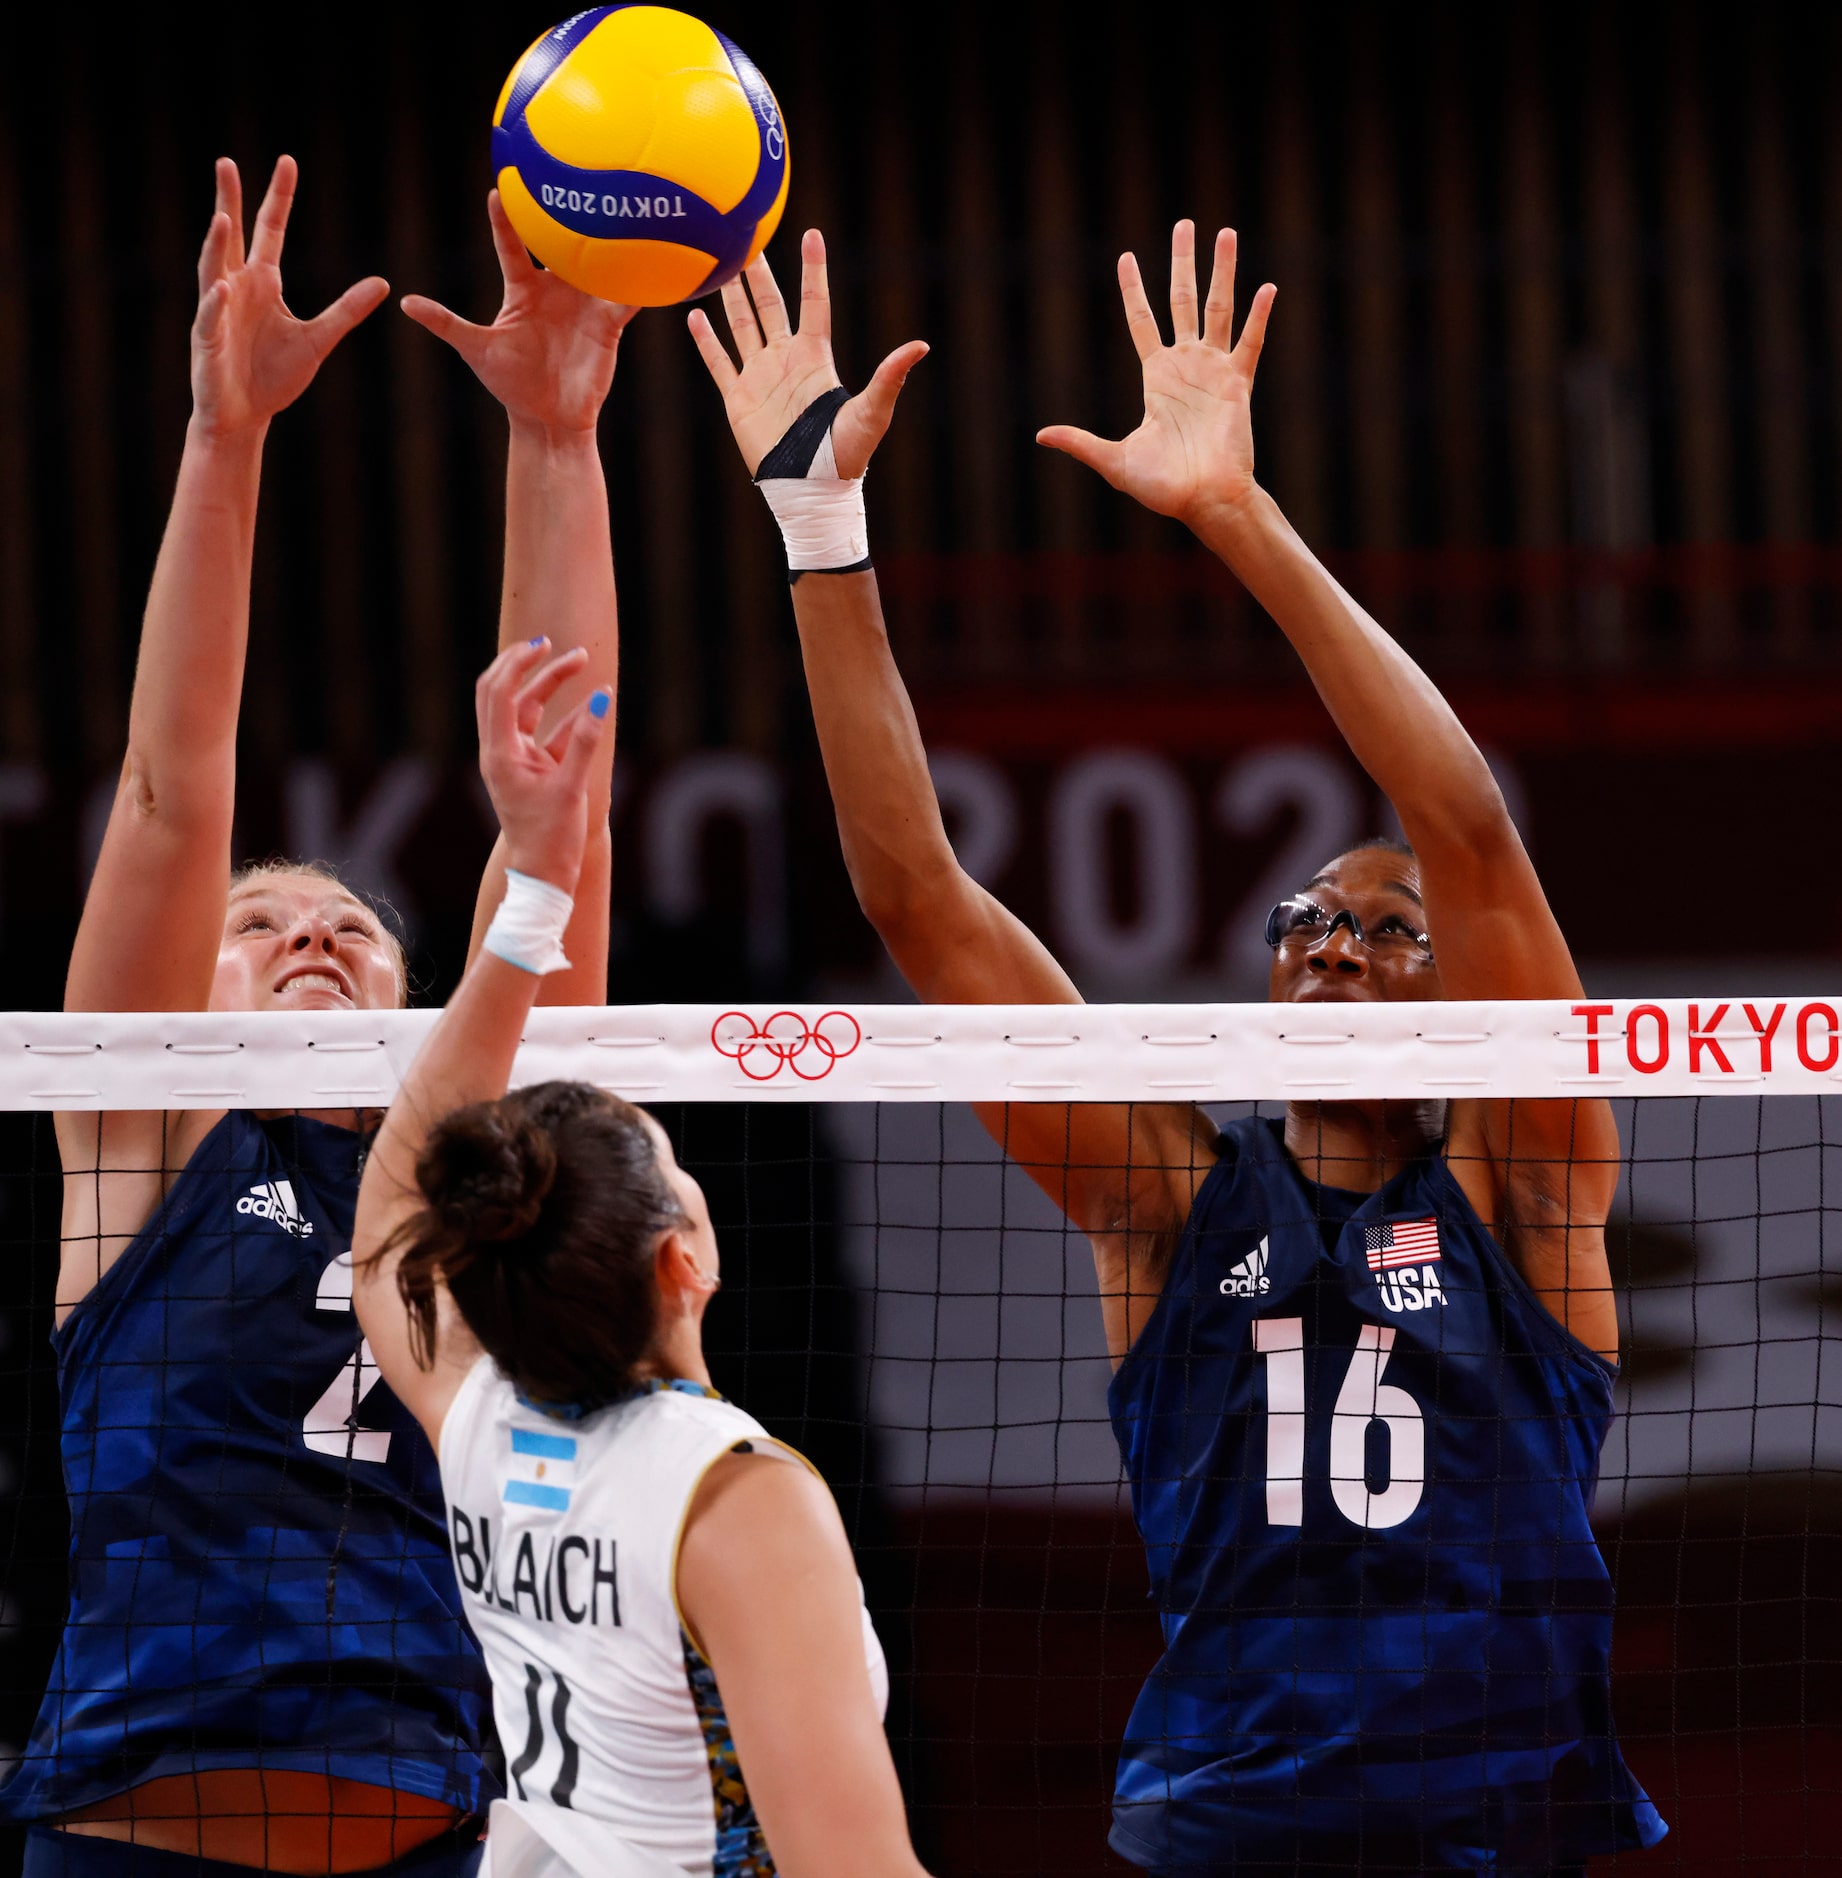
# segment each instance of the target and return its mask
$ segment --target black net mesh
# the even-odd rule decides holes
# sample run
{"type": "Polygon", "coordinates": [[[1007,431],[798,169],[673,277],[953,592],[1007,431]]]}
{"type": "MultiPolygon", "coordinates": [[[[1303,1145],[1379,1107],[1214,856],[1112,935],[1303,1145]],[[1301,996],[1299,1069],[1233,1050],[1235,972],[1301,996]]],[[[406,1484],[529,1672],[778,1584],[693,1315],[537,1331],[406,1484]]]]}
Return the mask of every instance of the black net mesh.
{"type": "MultiPolygon", "coordinates": [[[[962,1107],[790,1104],[662,1105],[683,1162],[706,1187],[723,1252],[725,1281],[705,1326],[716,1386],[813,1459],[839,1497],[894,1676],[889,1727],[922,1859],[941,1873],[1125,1870],[1107,1843],[1121,1743],[1183,1599],[1148,1595],[1170,1561],[1148,1567],[1108,1410],[1108,1361],[1089,1246],[962,1107]]],[[[1834,1101],[1721,1097],[1620,1103],[1626,1166],[1608,1236],[1625,1354],[1592,1519],[1615,1596],[1611,1697],[1625,1759],[1672,1830],[1656,1850],[1623,1858],[1653,1871],[1825,1870],[1842,1826],[1842,1394],[1831,1233],[1842,1113],[1834,1101]]],[[[0,1650],[0,1739],[25,1755],[54,1665],[70,1582],[51,1333],[60,1182],[49,1117],[0,1114],[0,1489],[6,1494],[0,1650]]],[[[1316,1532],[1317,1382],[1304,1404],[1303,1525],[1270,1535],[1273,1556],[1343,1573],[1359,1619],[1374,1618],[1361,1560],[1391,1541],[1383,1525],[1316,1532]]],[[[1498,1580],[1478,1633],[1486,1678],[1513,1624],[1578,1615],[1568,1569],[1555,1566],[1551,1610],[1498,1580]]],[[[1415,1334],[1401,1270],[1427,1268],[1410,1204],[1391,1222],[1402,1252],[1362,1239],[1404,1352],[1415,1334]]],[[[1491,1551],[1530,1488],[1507,1461],[1496,1479],[1501,1527],[1418,1533],[1422,1553],[1491,1551]]],[[[1283,1280],[1284,1232],[1269,1219],[1271,1269],[1228,1242],[1193,1292],[1283,1280]]],[[[1404,1450],[1369,1427],[1351,1504],[1376,1504],[1404,1450]]],[[[1239,1486],[1280,1508],[1267,1434],[1241,1430],[1239,1486]]],[[[1449,1402],[1437,1373],[1394,1368],[1385,1348],[1375,1382],[1409,1381],[1430,1429],[1449,1402]]],[[[1466,1284],[1449,1222],[1439,1222],[1432,1253],[1450,1293],[1466,1284]]],[[[1248,1703],[1278,1700],[1289,1666],[1271,1664],[1264,1692],[1230,1666],[1248,1703]]],[[[1377,1841],[1361,1868],[1416,1869],[1397,1843],[1377,1841]]],[[[1284,1353],[1266,1349],[1259,1403],[1273,1410],[1284,1353]]],[[[1441,1752],[1437,1728],[1424,1728],[1408,1756],[1421,1773],[1441,1752]]],[[[1164,1352],[1200,1377],[1206,1351],[1194,1342],[1164,1352]]],[[[1352,1869],[1306,1858],[1278,1869],[1352,1869]]],[[[1259,1292],[1229,1299],[1258,1319],[1259,1292]]],[[[1218,1110],[1225,1122],[1279,1110],[1218,1110]]],[[[1243,1524],[1222,1545],[1252,1548],[1243,1524]]]]}

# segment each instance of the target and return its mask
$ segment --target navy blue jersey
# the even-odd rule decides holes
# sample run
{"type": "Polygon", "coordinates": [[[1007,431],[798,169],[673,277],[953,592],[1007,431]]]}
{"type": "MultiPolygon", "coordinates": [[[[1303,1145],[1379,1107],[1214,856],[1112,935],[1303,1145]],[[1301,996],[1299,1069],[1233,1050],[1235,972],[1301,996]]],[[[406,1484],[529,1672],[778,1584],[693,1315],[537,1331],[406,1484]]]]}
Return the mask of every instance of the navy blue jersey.
{"type": "Polygon", "coordinates": [[[0,1807],[14,1820],[52,1817],[158,1777],[247,1766],[310,1771],[422,1794],[472,1812],[483,1802],[480,1744],[489,1690],[477,1647],[464,1625],[447,1546],[437,1463],[423,1435],[366,1361],[351,1304],[350,1239],[365,1141],[351,1131],[295,1117],[264,1122],[233,1111],[206,1136],[145,1228],[58,1331],[63,1463],[72,1521],[69,1616],[42,1710],[0,1807]]]}
{"type": "Polygon", "coordinates": [[[1231,1124],[1192,1208],[1158,1307],[1116,1374],[1109,1397],[1167,1645],[1130,1718],[1117,1777],[1113,1848],[1149,1870],[1447,1868],[1545,1872],[1601,1852],[1654,1843],[1667,1830],[1617,1752],[1610,1709],[1611,1588],[1587,1518],[1612,1409],[1613,1368],[1557,1325],[1496,1246],[1438,1154],[1420,1159],[1371,1196],[1314,1186],[1285,1151],[1281,1123],[1252,1118],[1231,1124]]]}

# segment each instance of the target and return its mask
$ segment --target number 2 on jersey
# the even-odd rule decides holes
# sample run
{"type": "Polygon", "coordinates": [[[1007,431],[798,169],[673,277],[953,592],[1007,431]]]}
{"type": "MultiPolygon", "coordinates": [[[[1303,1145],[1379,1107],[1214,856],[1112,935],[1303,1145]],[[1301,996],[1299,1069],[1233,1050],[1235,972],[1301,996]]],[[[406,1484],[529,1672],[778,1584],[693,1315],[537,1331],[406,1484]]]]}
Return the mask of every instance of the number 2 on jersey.
{"type": "MultiPolygon", "coordinates": [[[[385,1462],[392,1436],[388,1430],[363,1430],[354,1426],[361,1403],[381,1378],[368,1339],[361,1339],[348,1361],[339,1368],[328,1387],[305,1416],[301,1429],[305,1445],[312,1451],[377,1463],[385,1462]]],[[[353,1283],[350,1251],[331,1259],[321,1275],[316,1298],[316,1309],[351,1312],[353,1283]]]]}
{"type": "MultiPolygon", "coordinates": [[[[1424,1418],[1419,1405],[1405,1389],[1381,1381],[1396,1333],[1393,1326],[1363,1324],[1333,1410],[1330,1449],[1331,1490],[1336,1507],[1350,1522],[1367,1529],[1386,1529],[1403,1523],[1419,1505],[1425,1483],[1424,1418]],[[1389,1433],[1389,1484],[1379,1492],[1368,1488],[1366,1458],[1368,1428],[1379,1420],[1389,1433]]],[[[1267,1404],[1266,1495],[1269,1525],[1302,1525],[1306,1419],[1305,1357],[1302,1317],[1255,1320],[1253,1327],[1253,1348],[1265,1359],[1267,1404]]]]}

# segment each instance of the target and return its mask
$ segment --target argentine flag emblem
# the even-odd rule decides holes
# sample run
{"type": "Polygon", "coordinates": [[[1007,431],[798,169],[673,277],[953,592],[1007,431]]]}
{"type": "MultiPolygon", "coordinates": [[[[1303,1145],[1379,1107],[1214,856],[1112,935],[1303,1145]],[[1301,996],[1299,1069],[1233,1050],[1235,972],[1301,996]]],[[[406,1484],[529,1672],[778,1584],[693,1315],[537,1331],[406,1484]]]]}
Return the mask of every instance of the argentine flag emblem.
{"type": "Polygon", "coordinates": [[[577,1440],[571,1436],[513,1428],[511,1432],[510,1477],[502,1493],[507,1505],[520,1505],[560,1512],[568,1508],[576,1470],[577,1440]]]}

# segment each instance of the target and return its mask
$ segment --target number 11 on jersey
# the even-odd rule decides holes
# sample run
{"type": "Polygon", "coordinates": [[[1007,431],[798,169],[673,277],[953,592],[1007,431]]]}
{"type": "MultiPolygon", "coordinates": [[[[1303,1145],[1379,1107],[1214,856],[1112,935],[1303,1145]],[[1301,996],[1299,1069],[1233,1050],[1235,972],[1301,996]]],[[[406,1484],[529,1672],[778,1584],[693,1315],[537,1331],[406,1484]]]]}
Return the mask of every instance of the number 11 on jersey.
{"type": "MultiPolygon", "coordinates": [[[[1333,1410],[1330,1446],[1330,1486],[1337,1509],[1355,1525],[1371,1530],[1395,1527],[1411,1516],[1422,1498],[1425,1473],[1424,1417],[1420,1406],[1405,1389],[1381,1381],[1397,1331],[1391,1326],[1363,1323],[1333,1410]],[[1378,1421],[1388,1430],[1388,1486],[1374,1491],[1368,1484],[1367,1451],[1369,1426],[1378,1421]]],[[[1298,1527],[1303,1524],[1306,1435],[1306,1378],[1303,1319],[1294,1317],[1255,1320],[1252,1346],[1265,1361],[1267,1414],[1266,1500],[1269,1525],[1298,1527]]]]}

